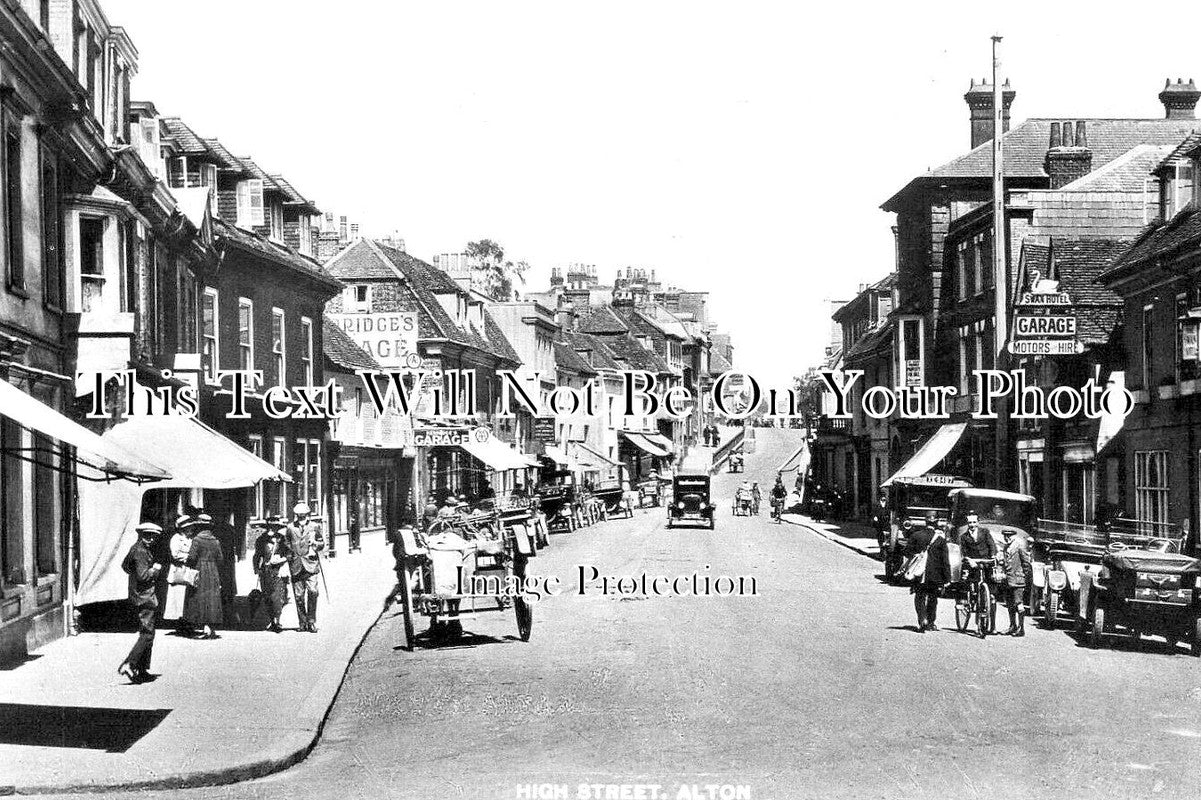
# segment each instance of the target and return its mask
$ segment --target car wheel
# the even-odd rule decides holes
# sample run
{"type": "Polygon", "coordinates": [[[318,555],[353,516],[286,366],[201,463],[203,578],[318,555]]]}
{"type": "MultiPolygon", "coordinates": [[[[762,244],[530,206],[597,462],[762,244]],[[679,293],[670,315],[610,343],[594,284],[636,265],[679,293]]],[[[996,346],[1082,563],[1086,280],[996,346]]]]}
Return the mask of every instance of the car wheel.
{"type": "Polygon", "coordinates": [[[1044,604],[1044,616],[1043,621],[1046,628],[1051,629],[1055,628],[1060,602],[1060,592],[1051,591],[1046,594],[1044,604]]]}
{"type": "Polygon", "coordinates": [[[1105,626],[1106,618],[1105,610],[1101,607],[1097,607],[1094,611],[1089,641],[1090,646],[1095,649],[1101,646],[1105,626]]]}

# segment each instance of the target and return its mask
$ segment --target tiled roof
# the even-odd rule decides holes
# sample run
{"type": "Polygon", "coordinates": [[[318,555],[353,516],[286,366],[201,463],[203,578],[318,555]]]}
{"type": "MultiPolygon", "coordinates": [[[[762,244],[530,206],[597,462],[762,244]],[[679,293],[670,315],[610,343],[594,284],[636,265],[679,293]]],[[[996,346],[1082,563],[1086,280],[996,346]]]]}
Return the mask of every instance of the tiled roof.
{"type": "Polygon", "coordinates": [[[861,337],[847,352],[844,360],[847,365],[866,359],[882,351],[892,343],[893,324],[890,320],[878,326],[861,337]]]}
{"type": "Polygon", "coordinates": [[[1182,162],[1194,153],[1201,145],[1201,133],[1192,133],[1187,137],[1163,159],[1162,163],[1159,165],[1161,169],[1166,166],[1182,162]]]}
{"type": "Polygon", "coordinates": [[[234,171],[240,174],[246,174],[247,172],[245,165],[215,138],[203,139],[203,141],[221,168],[234,171]]]}
{"type": "Polygon", "coordinates": [[[566,341],[555,341],[554,346],[554,354],[557,367],[572,372],[583,375],[591,375],[596,374],[596,370],[566,341]]]}
{"type": "Polygon", "coordinates": [[[732,365],[717,349],[710,352],[710,359],[709,372],[713,375],[719,375],[732,369],[732,365]]]}
{"type": "Polygon", "coordinates": [[[166,131],[167,137],[171,139],[179,150],[182,155],[188,155],[207,154],[210,150],[196,133],[178,117],[162,117],[161,121],[166,131]]]}
{"type": "Polygon", "coordinates": [[[326,357],[335,364],[350,372],[360,370],[379,369],[380,365],[367,353],[361,348],[339,327],[323,317],[323,350],[326,357]]]}
{"type": "Polygon", "coordinates": [[[580,331],[599,335],[625,333],[631,328],[616,314],[611,306],[604,305],[590,308],[587,312],[581,315],[577,325],[580,331]]]}
{"type": "Polygon", "coordinates": [[[521,364],[521,359],[499,326],[486,308],[483,315],[485,324],[484,337],[492,348],[494,353],[503,359],[517,364],[521,364]]]}
{"type": "MultiPolygon", "coordinates": [[[[1094,171],[1140,145],[1177,145],[1189,134],[1201,128],[1201,121],[1194,119],[1085,119],[1087,136],[1094,171]]],[[[1063,119],[1028,119],[1003,135],[1005,177],[1038,181],[1046,179],[1045,161],[1050,139],[1050,125],[1063,119]]],[[[887,211],[914,185],[927,182],[952,179],[992,179],[992,144],[989,140],[970,151],[913,180],[885,203],[884,207],[887,211]]]]}
{"type": "Polygon", "coordinates": [[[1171,145],[1139,145],[1115,160],[1063,186],[1059,191],[1087,191],[1100,192],[1104,191],[1140,193],[1145,191],[1147,178],[1154,173],[1164,159],[1172,150],[1171,145]]]}
{"type": "Polygon", "coordinates": [[[1051,246],[1048,240],[1039,241],[1032,239],[1025,239],[1022,244],[1021,256],[1023,268],[1027,275],[1036,270],[1043,276],[1051,275],[1051,246]]]}
{"type": "Polygon", "coordinates": [[[270,240],[258,234],[241,229],[217,217],[211,217],[215,238],[226,241],[279,265],[293,270],[311,279],[319,282],[335,293],[343,288],[343,284],[334,277],[322,271],[316,261],[302,255],[281,243],[270,240]]]}
{"type": "Polygon", "coordinates": [[[264,189],[271,189],[283,193],[283,189],[277,184],[273,178],[269,175],[251,159],[247,157],[239,157],[240,162],[251,176],[263,181],[264,189]]]}
{"type": "Polygon", "coordinates": [[[338,254],[325,265],[324,270],[334,277],[349,282],[374,279],[395,280],[401,275],[380,253],[376,251],[366,239],[360,239],[338,254]]]}
{"type": "Polygon", "coordinates": [[[1116,258],[1111,268],[1101,274],[1100,278],[1103,282],[1116,277],[1121,273],[1153,259],[1172,256],[1179,251],[1201,244],[1201,212],[1191,203],[1171,219],[1165,222],[1158,222],[1148,227],[1132,245],[1116,258]]]}
{"type": "MultiPolygon", "coordinates": [[[[564,331],[563,333],[570,347],[578,354],[588,353],[591,358],[591,365],[593,369],[621,370],[622,366],[615,358],[613,353],[604,342],[601,337],[576,331],[564,331]]],[[[580,355],[586,360],[586,356],[580,355]]]]}
{"type": "Polygon", "coordinates": [[[1097,345],[1109,343],[1114,331],[1121,322],[1122,312],[1120,308],[1108,306],[1083,306],[1076,309],[1075,314],[1077,321],[1077,339],[1086,345],[1097,345]]]}
{"type": "Polygon", "coordinates": [[[603,336],[603,341],[624,368],[659,373],[670,373],[671,369],[661,357],[641,345],[631,334],[627,333],[607,335],[603,336]]]}
{"type": "Polygon", "coordinates": [[[1074,307],[1093,305],[1121,307],[1124,302],[1117,294],[1097,283],[1097,279],[1129,245],[1129,241],[1115,240],[1072,239],[1055,236],[1052,240],[1051,253],[1054,263],[1053,276],[1059,281],[1061,290],[1069,293],[1074,307]]]}

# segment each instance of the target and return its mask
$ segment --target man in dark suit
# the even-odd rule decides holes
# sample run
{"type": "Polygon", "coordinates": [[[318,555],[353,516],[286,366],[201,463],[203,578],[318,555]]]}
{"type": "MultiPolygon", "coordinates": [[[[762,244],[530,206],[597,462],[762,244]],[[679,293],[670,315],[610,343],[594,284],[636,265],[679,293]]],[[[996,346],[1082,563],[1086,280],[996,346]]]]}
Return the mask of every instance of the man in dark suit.
{"type": "Polygon", "coordinates": [[[156,590],[157,580],[163,565],[156,561],[153,551],[155,541],[162,533],[161,526],[144,521],[137,526],[138,541],[132,546],[122,564],[122,568],[129,576],[130,599],[137,610],[139,623],[138,638],[128,655],[118,668],[118,673],[125,676],[133,683],[143,683],[150,679],[149,674],[155,630],[156,617],[159,604],[156,590]]]}
{"type": "Polygon", "coordinates": [[[300,631],[317,633],[316,622],[319,572],[321,568],[319,554],[325,547],[324,537],[316,523],[310,519],[310,507],[304,503],[297,503],[293,510],[293,522],[287,527],[285,543],[300,631]]]}
{"type": "Polygon", "coordinates": [[[936,631],[937,603],[940,589],[951,581],[951,574],[946,535],[939,525],[935,515],[931,513],[926,516],[924,526],[916,529],[909,536],[906,553],[910,557],[926,552],[926,565],[923,573],[915,578],[912,588],[919,632],[936,631]]]}

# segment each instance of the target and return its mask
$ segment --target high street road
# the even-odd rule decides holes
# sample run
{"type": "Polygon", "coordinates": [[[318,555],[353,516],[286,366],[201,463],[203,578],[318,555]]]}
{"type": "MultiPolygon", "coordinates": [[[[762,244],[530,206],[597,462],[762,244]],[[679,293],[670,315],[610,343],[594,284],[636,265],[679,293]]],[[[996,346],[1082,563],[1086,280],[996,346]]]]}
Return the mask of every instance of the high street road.
{"type": "MultiPolygon", "coordinates": [[[[771,523],[766,502],[758,518],[731,518],[730,498],[741,475],[719,474],[713,481],[720,508],[716,529],[666,529],[661,508],[560,536],[533,562],[539,574],[571,578],[582,564],[609,575],[683,575],[699,571],[755,578],[758,597],[634,597],[564,594],[537,603],[532,641],[519,642],[512,614],[488,615],[466,622],[467,636],[452,644],[404,650],[400,616],[388,611],[360,648],[316,748],[302,764],[276,775],[240,785],[144,794],[156,798],[518,798],[549,784],[577,798],[580,784],[658,784],[665,797],[706,796],[707,786],[749,787],[750,797],[1172,797],[1193,795],[1201,786],[1201,663],[1159,641],[1090,651],[1066,631],[1047,631],[1028,623],[1026,638],[991,637],[983,641],[954,631],[951,604],[941,602],[938,633],[917,635],[910,594],[881,582],[879,564],[796,525],[771,523]]],[[[769,488],[776,467],[799,445],[798,432],[761,429],[745,475],[769,488]]]]}

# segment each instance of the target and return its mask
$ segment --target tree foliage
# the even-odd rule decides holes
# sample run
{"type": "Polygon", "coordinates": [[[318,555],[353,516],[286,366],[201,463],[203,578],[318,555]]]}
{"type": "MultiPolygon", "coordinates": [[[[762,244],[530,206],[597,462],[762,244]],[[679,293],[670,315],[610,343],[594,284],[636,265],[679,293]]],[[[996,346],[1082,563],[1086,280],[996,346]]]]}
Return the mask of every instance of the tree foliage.
{"type": "Polygon", "coordinates": [[[495,300],[504,301],[513,299],[515,283],[525,284],[525,274],[529,269],[529,264],[524,261],[506,261],[504,248],[496,241],[486,238],[467,243],[465,250],[468,256],[477,262],[485,273],[485,281],[484,292],[495,300]]]}

